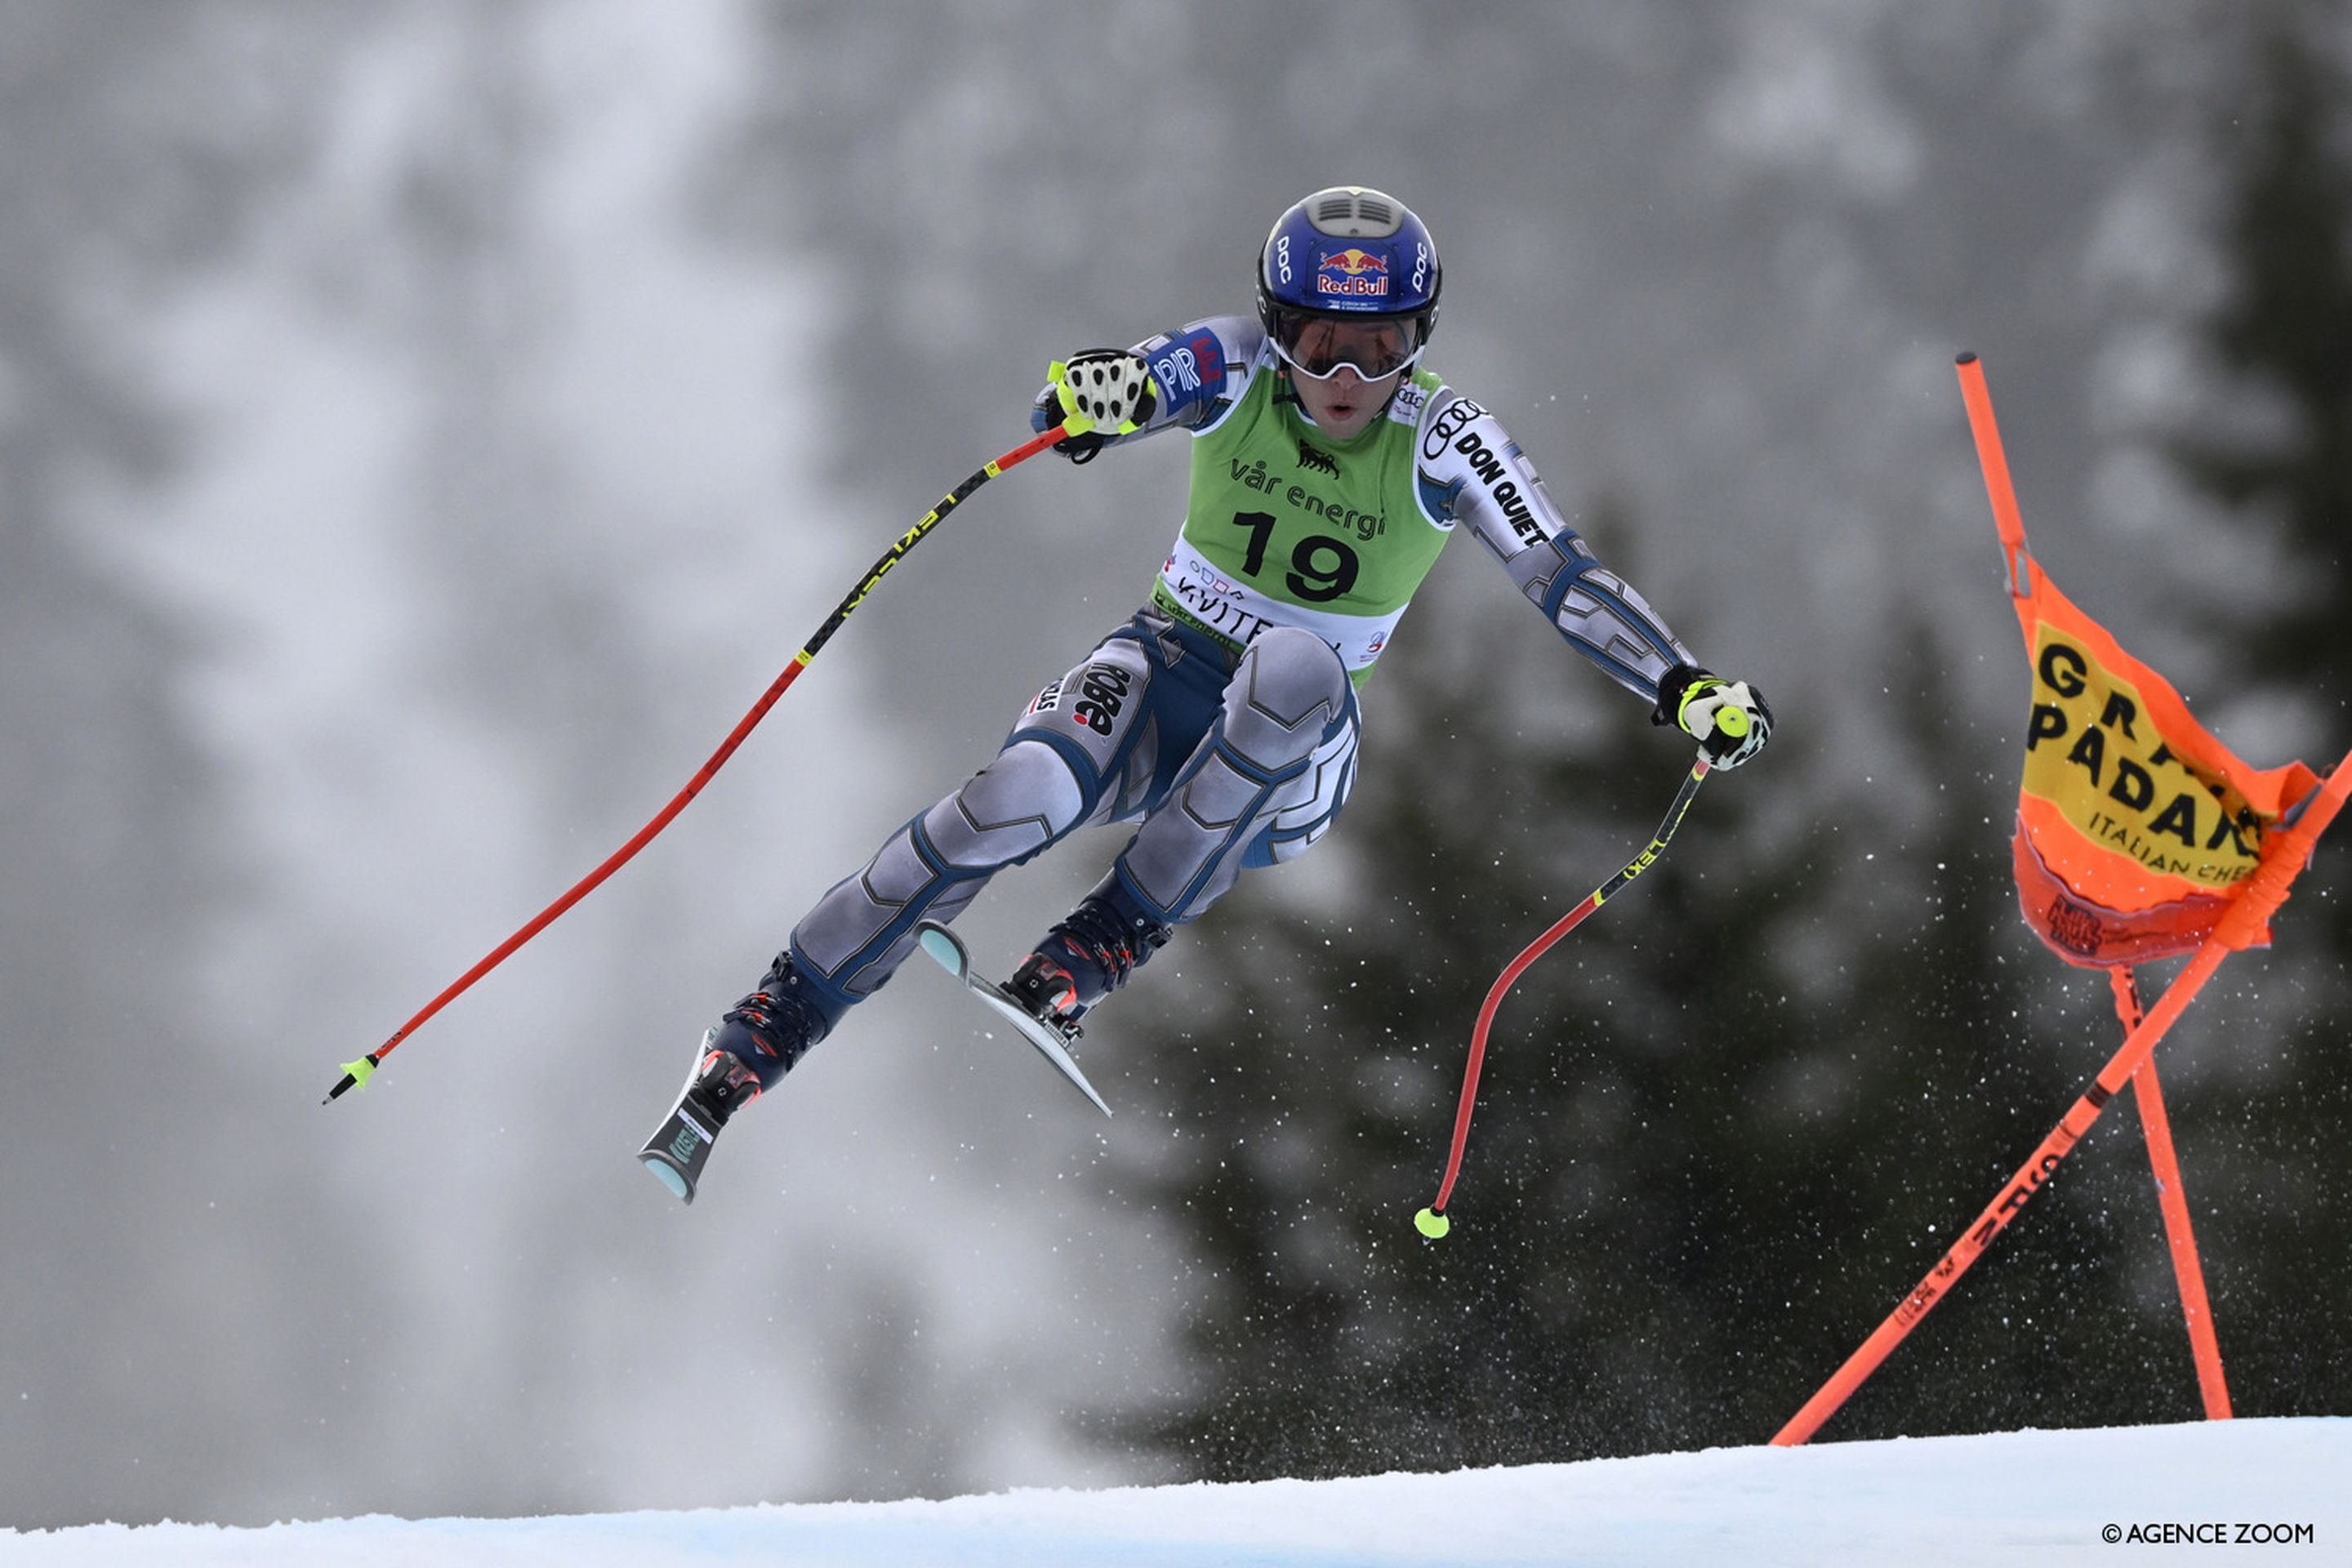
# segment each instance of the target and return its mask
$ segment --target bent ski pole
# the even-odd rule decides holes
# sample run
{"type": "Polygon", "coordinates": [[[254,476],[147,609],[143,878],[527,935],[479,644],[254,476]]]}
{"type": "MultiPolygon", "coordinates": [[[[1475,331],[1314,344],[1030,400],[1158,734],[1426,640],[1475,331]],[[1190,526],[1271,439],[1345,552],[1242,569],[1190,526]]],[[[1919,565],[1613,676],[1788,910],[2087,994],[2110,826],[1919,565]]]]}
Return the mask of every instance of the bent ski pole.
{"type": "Polygon", "coordinates": [[[373,1051],[356,1060],[341,1064],[343,1074],[322,1104],[367,1081],[381,1062],[412,1033],[629,861],[697,796],[819,651],[898,561],[985,481],[1059,442],[1091,428],[1093,421],[1076,416],[1007,452],[975,471],[897,541],[832,613],[688,783],[661,811],[618,850],[441,992],[373,1051]]]}
{"type": "Polygon", "coordinates": [[[1435,1203],[1415,1215],[1414,1226],[1432,1240],[1444,1237],[1451,1227],[1444,1210],[1458,1176],[1464,1155],[1490,1026],[1507,989],[1536,960],[1633,879],[1654,864],[1670,842],[1712,764],[1703,754],[1696,760],[1651,842],[1635,857],[1506,965],[1489,990],[1475,1023],[1446,1168],[1435,1203]]]}

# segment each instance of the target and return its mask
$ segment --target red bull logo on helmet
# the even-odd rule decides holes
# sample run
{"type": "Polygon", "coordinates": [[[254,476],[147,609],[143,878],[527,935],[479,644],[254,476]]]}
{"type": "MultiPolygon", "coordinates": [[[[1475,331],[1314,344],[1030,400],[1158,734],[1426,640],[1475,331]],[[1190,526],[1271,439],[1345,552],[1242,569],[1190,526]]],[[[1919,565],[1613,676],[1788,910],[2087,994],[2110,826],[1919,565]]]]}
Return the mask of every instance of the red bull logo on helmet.
{"type": "Polygon", "coordinates": [[[1323,255],[1318,260],[1315,291],[1319,295],[1350,299],[1379,299],[1390,295],[1389,262],[1387,258],[1352,247],[1323,255]]]}

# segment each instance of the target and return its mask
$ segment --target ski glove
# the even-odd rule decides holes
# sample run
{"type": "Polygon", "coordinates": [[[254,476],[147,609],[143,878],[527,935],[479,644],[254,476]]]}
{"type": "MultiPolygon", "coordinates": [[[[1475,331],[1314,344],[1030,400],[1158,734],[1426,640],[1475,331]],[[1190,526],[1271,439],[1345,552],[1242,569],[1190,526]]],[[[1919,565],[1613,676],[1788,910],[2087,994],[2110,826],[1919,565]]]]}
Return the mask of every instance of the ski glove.
{"type": "Polygon", "coordinates": [[[1761,693],[1745,681],[1726,681],[1703,668],[1677,664],[1659,683],[1659,700],[1651,719],[1659,725],[1671,721],[1697,741],[1712,764],[1728,770],[1752,759],[1768,743],[1771,730],[1771,713],[1761,693]]]}
{"type": "Polygon", "coordinates": [[[1080,429],[1055,447],[1076,463],[1089,459],[1112,437],[1134,433],[1157,407],[1157,389],[1146,362],[1139,355],[1125,350],[1087,350],[1050,365],[1048,384],[1038,402],[1032,426],[1040,430],[1077,419],[1080,429]]]}

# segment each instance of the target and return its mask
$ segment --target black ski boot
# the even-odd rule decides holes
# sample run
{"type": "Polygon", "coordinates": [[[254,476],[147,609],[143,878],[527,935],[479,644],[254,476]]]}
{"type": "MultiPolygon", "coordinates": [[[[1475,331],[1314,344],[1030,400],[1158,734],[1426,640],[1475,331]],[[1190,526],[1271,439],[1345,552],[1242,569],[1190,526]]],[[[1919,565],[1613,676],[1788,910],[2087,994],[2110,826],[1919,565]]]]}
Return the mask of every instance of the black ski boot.
{"type": "Polygon", "coordinates": [[[1017,968],[1003,989],[1031,1014],[1073,1040],[1080,1034],[1077,1019],[1111,992],[1124,985],[1134,972],[1172,937],[1171,929],[1149,916],[1115,889],[1091,894],[1064,921],[1055,924],[1043,942],[1017,968]]]}
{"type": "Polygon", "coordinates": [[[813,997],[788,949],[778,955],[757,990],[742,998],[710,1034],[709,1044],[741,1061],[763,1089],[774,1087],[808,1049],[828,1034],[833,1021],[813,997]]]}
{"type": "Polygon", "coordinates": [[[667,1119],[639,1152],[640,1162],[676,1195],[690,1205],[718,1133],[735,1114],[776,1083],[831,1028],[827,1015],[811,1001],[788,952],[779,954],[759,989],[741,999],[703,1039],[694,1069],[667,1119]]]}

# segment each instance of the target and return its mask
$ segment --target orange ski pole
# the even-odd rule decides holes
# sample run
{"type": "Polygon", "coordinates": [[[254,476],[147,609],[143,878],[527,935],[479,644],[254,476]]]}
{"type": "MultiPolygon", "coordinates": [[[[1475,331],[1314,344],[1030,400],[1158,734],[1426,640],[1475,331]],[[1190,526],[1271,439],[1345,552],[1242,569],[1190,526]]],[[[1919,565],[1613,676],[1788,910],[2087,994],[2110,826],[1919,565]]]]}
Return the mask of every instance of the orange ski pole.
{"type": "Polygon", "coordinates": [[[1091,421],[1076,416],[982,466],[898,539],[834,611],[695,775],[662,810],[619,849],[436,995],[375,1049],[357,1060],[341,1064],[344,1072],[322,1103],[333,1100],[354,1087],[364,1086],[380,1063],[412,1033],[618,870],[677,816],[725,763],[826,642],[899,560],[977,488],[1003,471],[1091,426],[1091,421]]]}
{"type": "Polygon", "coordinates": [[[1490,1026],[1507,989],[1534,962],[1658,858],[1670,842],[1712,765],[1704,753],[1696,760],[1652,840],[1642,852],[1528,946],[1501,972],[1487,994],[1475,1025],[1447,1164],[1435,1202],[1415,1214],[1414,1224],[1422,1235],[1433,1240],[1446,1236],[1451,1223],[1444,1212],[1461,1169],[1490,1026]]]}

